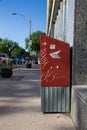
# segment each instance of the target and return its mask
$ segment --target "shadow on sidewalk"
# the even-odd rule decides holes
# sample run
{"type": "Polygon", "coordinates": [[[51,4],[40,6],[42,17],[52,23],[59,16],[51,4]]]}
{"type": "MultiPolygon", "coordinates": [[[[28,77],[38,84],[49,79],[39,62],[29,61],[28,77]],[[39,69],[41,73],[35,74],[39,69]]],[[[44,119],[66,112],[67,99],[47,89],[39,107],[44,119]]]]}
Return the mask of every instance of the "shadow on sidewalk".
{"type": "Polygon", "coordinates": [[[32,70],[30,71],[22,70],[18,70],[14,71],[14,74],[11,79],[3,79],[0,85],[0,115],[4,115],[14,113],[30,111],[36,111],[38,108],[40,112],[40,106],[38,105],[38,101],[40,104],[40,74],[39,70],[34,70],[36,71],[32,70]],[[27,105],[26,103],[27,101],[27,105]],[[25,103],[25,107],[24,105],[25,103]],[[30,105],[31,104],[33,105],[30,105]]]}

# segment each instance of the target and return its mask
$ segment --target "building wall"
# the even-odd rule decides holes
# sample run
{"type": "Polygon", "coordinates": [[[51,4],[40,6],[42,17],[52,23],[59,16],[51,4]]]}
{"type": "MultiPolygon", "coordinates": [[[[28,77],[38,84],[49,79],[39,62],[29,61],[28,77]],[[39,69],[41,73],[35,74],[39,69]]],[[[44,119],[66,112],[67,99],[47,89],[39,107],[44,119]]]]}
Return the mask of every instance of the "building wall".
{"type": "Polygon", "coordinates": [[[71,46],[73,46],[74,30],[74,15],[75,11],[74,13],[75,7],[75,0],[68,0],[67,3],[67,28],[66,26],[67,34],[67,42],[70,43],[71,46]]]}
{"type": "Polygon", "coordinates": [[[87,84],[87,50],[87,0],[53,0],[51,3],[50,13],[49,20],[49,24],[48,31],[47,35],[64,41],[70,43],[73,49],[72,54],[72,83],[73,85],[82,84],[87,84]]]}
{"type": "MultiPolygon", "coordinates": [[[[74,5],[75,0],[63,0],[59,2],[59,6],[56,4],[55,6],[56,9],[57,8],[56,13],[55,11],[55,9],[54,10],[55,13],[53,13],[56,14],[55,19],[56,20],[52,21],[50,19],[50,23],[51,27],[48,29],[50,30],[48,35],[57,39],[59,39],[67,42],[70,43],[71,47],[73,43],[74,32],[73,34],[74,28],[74,7],[75,3],[74,5]],[[58,7],[59,8],[56,7],[57,5],[58,7]]],[[[50,16],[50,17],[54,17],[55,16],[50,16]]],[[[54,0],[56,1],[58,0],[54,0]]],[[[50,14],[52,15],[52,13],[50,14]]]]}
{"type": "Polygon", "coordinates": [[[79,84],[83,85],[87,84],[87,0],[76,0],[75,5],[75,18],[74,31],[74,35],[73,50],[73,73],[72,77],[73,75],[72,81],[73,85],[75,85],[79,84]]]}
{"type": "MultiPolygon", "coordinates": [[[[51,19],[49,22],[51,26],[47,29],[49,30],[47,34],[47,35],[67,42],[70,43],[72,50],[71,48],[72,60],[72,68],[71,75],[72,83],[71,106],[71,112],[72,118],[75,124],[78,128],[78,130],[86,130],[87,126],[87,120],[85,115],[87,115],[87,102],[86,104],[87,98],[87,59],[87,0],[61,0],[63,1],[57,0],[52,0],[55,1],[59,1],[59,5],[55,2],[56,3],[55,7],[57,10],[54,9],[53,17],[51,14],[51,19]],[[55,18],[52,22],[52,17],[55,18]],[[56,6],[57,4],[58,8],[56,6]]],[[[70,91],[67,91],[69,92],[65,94],[68,95],[70,91]]],[[[68,99],[70,99],[70,96],[68,96],[68,99]]],[[[64,91],[66,91],[65,89],[64,87],[64,91]]],[[[56,93],[56,90],[55,91],[56,93]]],[[[58,91],[59,93],[59,90],[58,91]]],[[[59,103],[58,104],[59,106],[59,103]]]]}

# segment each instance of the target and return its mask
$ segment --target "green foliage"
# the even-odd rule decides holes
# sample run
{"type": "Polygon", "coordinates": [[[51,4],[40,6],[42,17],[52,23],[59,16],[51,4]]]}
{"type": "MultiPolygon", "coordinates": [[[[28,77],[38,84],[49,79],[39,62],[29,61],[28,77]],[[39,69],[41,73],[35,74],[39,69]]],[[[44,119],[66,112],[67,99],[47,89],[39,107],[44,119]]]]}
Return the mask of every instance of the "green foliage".
{"type": "Polygon", "coordinates": [[[3,39],[0,43],[0,52],[9,54],[10,56],[12,49],[13,51],[13,49],[18,47],[18,43],[12,41],[7,39],[3,39]]]}
{"type": "Polygon", "coordinates": [[[25,44],[26,42],[25,48],[28,49],[28,47],[29,39],[27,38],[25,38],[25,44]]]}
{"type": "Polygon", "coordinates": [[[11,52],[11,56],[14,57],[21,56],[25,56],[25,50],[23,48],[17,47],[19,48],[14,48],[11,52]]]}
{"type": "MultiPolygon", "coordinates": [[[[46,33],[39,31],[35,31],[37,32],[33,32],[30,37],[30,40],[32,40],[31,50],[35,51],[37,54],[40,50],[40,34],[44,34],[46,33]]],[[[25,40],[26,44],[26,48],[28,48],[28,44],[29,40],[27,37],[25,40]]]]}
{"type": "Polygon", "coordinates": [[[1,39],[0,37],[0,53],[6,53],[10,56],[16,57],[17,56],[22,56],[27,55],[24,53],[26,53],[24,49],[19,46],[18,43],[11,40],[5,39],[1,39]]]}
{"type": "Polygon", "coordinates": [[[2,38],[0,38],[0,42],[2,42],[2,38]]]}
{"type": "Polygon", "coordinates": [[[35,51],[35,52],[39,52],[40,50],[40,34],[46,34],[40,31],[38,31],[33,33],[32,34],[30,37],[30,38],[32,41],[31,49],[35,51]]]}

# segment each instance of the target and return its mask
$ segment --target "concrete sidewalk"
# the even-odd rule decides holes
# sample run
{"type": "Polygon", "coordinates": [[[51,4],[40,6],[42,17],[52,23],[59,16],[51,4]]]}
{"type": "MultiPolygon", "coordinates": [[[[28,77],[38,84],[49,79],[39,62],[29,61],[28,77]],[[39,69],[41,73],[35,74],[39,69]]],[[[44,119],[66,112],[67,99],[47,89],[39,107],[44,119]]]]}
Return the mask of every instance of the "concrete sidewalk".
{"type": "Polygon", "coordinates": [[[70,115],[58,113],[54,114],[50,113],[51,114],[44,114],[41,112],[41,108],[40,89],[40,74],[39,67],[38,65],[34,65],[32,69],[27,69],[23,67],[23,68],[13,70],[14,72],[13,76],[9,79],[4,79],[0,78],[0,130],[76,130],[71,118],[70,115]]]}

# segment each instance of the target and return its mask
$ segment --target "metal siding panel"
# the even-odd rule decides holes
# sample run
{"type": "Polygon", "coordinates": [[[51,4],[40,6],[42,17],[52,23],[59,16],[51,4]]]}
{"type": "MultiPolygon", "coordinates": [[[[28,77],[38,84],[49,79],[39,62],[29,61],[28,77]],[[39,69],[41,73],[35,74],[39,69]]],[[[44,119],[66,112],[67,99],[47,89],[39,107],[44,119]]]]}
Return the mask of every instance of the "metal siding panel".
{"type": "Polygon", "coordinates": [[[52,87],[48,87],[48,92],[49,90],[48,95],[48,111],[51,112],[52,112],[52,97],[53,99],[52,94],[52,87]]]}
{"type": "Polygon", "coordinates": [[[57,112],[57,103],[58,105],[57,96],[57,87],[53,87],[52,90],[52,110],[53,112],[57,112]]]}
{"type": "Polygon", "coordinates": [[[58,105],[57,103],[58,107],[58,112],[61,112],[62,108],[61,97],[61,87],[56,88],[58,89],[58,105]]]}
{"type": "Polygon", "coordinates": [[[70,97],[71,99],[70,94],[70,87],[66,87],[66,112],[70,112],[70,97]]]}
{"type": "Polygon", "coordinates": [[[44,112],[48,112],[48,87],[44,87],[44,93],[45,99],[44,97],[45,101],[44,99],[44,106],[45,104],[44,108],[44,112]]]}
{"type": "Polygon", "coordinates": [[[45,91],[44,93],[44,87],[41,87],[41,109],[43,113],[44,111],[44,97],[45,99],[44,95],[45,91]]]}
{"type": "Polygon", "coordinates": [[[42,87],[41,90],[41,106],[42,112],[70,112],[70,87],[60,87],[56,86],[58,87],[42,87]]]}
{"type": "Polygon", "coordinates": [[[65,112],[65,93],[66,87],[62,87],[61,90],[61,97],[62,101],[61,99],[62,105],[62,112],[65,112]]]}

